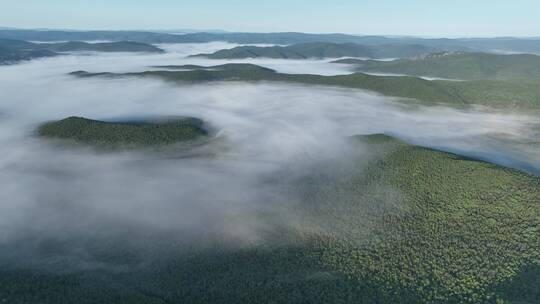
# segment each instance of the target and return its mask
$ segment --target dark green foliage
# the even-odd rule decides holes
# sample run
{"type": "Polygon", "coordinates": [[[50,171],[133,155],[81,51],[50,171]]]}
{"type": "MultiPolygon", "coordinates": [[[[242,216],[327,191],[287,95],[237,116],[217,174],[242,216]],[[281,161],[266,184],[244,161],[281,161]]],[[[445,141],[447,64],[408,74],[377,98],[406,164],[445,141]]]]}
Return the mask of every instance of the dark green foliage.
{"type": "Polygon", "coordinates": [[[167,265],[145,270],[135,273],[131,272],[117,273],[105,271],[57,275],[40,272],[12,271],[0,271],[0,301],[4,300],[10,303],[69,303],[73,301],[80,303],[314,303],[347,303],[375,299],[373,291],[340,273],[325,270],[315,256],[306,255],[306,249],[288,248],[243,250],[234,252],[218,251],[178,258],[167,265]]]}
{"type": "MultiPolygon", "coordinates": [[[[338,268],[360,277],[375,278],[387,287],[387,291],[392,293],[403,289],[413,291],[418,303],[485,303],[498,297],[507,300],[516,300],[513,296],[505,298],[492,285],[517,279],[515,275],[524,269],[537,269],[540,255],[540,180],[515,171],[449,154],[412,146],[378,137],[368,141],[381,147],[382,151],[392,151],[366,173],[369,180],[383,180],[401,190],[403,201],[406,207],[403,213],[386,217],[377,230],[383,242],[376,240],[370,245],[352,249],[337,236],[334,244],[329,243],[324,246],[338,247],[333,250],[344,254],[329,255],[328,262],[338,268]]],[[[528,292],[519,297],[533,299],[538,293],[538,289],[528,287],[528,292]]],[[[527,275],[530,279],[538,276],[537,272],[532,271],[527,275]]],[[[536,303],[537,298],[526,303],[536,303]]]]}
{"type": "Polygon", "coordinates": [[[122,122],[106,122],[93,120],[77,117],[70,117],[59,121],[44,124],[38,128],[38,134],[44,137],[64,139],[100,146],[145,146],[164,145],[182,141],[188,141],[195,140],[207,135],[206,131],[201,120],[190,118],[176,119],[160,121],[122,122]]]}
{"type": "Polygon", "coordinates": [[[528,265],[519,270],[516,276],[509,280],[505,281],[497,286],[494,287],[495,292],[500,298],[507,299],[512,299],[506,303],[540,303],[540,263],[528,265]]]}
{"type": "Polygon", "coordinates": [[[388,45],[368,46],[351,43],[336,44],[334,43],[306,43],[302,44],[296,44],[288,46],[274,46],[268,47],[246,46],[242,46],[231,49],[224,49],[211,54],[200,54],[194,56],[207,57],[213,59],[231,59],[254,58],[262,57],[267,58],[292,59],[325,58],[354,57],[379,58],[398,57],[406,57],[419,55],[437,51],[437,49],[428,47],[421,45],[388,45]]]}
{"type": "Polygon", "coordinates": [[[186,82],[221,81],[268,81],[289,82],[307,84],[337,86],[364,89],[391,96],[416,99],[425,103],[444,103],[457,106],[476,105],[482,105],[510,109],[538,109],[540,105],[540,86],[535,82],[499,81],[495,80],[477,81],[430,81],[415,77],[405,76],[393,77],[368,75],[361,73],[356,73],[348,75],[328,76],[301,74],[284,74],[250,64],[229,64],[213,67],[185,66],[169,66],[168,69],[181,69],[177,71],[150,71],[138,73],[115,74],[111,73],[88,73],[81,70],[70,74],[81,77],[107,76],[111,77],[126,76],[135,76],[158,77],[166,80],[186,82]]]}
{"type": "MultiPolygon", "coordinates": [[[[38,270],[26,271],[6,267],[0,271],[0,301],[11,303],[246,303],[508,303],[538,304],[538,286],[540,259],[540,182],[538,178],[498,166],[428,149],[408,145],[383,135],[357,137],[365,157],[366,147],[379,157],[371,160],[363,170],[351,163],[337,169],[349,172],[337,179],[325,169],[316,169],[305,175],[283,181],[302,199],[288,211],[299,215],[299,220],[274,231],[279,242],[241,247],[216,245],[198,250],[183,250],[173,245],[152,248],[156,255],[169,254],[142,265],[132,260],[130,249],[99,249],[102,264],[110,257],[125,257],[125,261],[110,259],[108,268],[52,273],[38,270]],[[129,267],[123,270],[113,270],[116,263],[129,267]]],[[[102,242],[91,242],[93,249],[100,246],[123,247],[117,242],[102,242]]]]}
{"type": "Polygon", "coordinates": [[[428,76],[455,79],[470,80],[492,79],[505,80],[513,79],[516,80],[523,80],[540,79],[540,56],[534,55],[500,55],[481,53],[443,53],[439,54],[433,54],[412,59],[403,59],[392,61],[379,61],[369,60],[347,59],[335,61],[337,63],[357,64],[357,71],[392,73],[405,74],[413,76],[428,76]]]}

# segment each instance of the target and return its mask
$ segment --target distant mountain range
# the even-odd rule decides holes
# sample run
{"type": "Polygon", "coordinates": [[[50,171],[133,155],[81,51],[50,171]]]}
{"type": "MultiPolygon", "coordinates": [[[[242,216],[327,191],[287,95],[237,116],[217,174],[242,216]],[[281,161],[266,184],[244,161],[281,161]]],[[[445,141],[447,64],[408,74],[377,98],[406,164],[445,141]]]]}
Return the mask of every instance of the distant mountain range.
{"type": "MultiPolygon", "coordinates": [[[[286,46],[273,46],[269,47],[247,46],[242,46],[231,49],[224,49],[211,54],[200,54],[195,56],[216,59],[232,59],[255,58],[261,57],[268,58],[293,59],[324,58],[356,57],[373,58],[396,58],[416,56],[429,53],[440,52],[440,49],[419,44],[384,44],[375,46],[363,45],[352,43],[302,43],[286,46]]],[[[466,51],[468,49],[460,47],[448,47],[447,49],[466,51]]]]}
{"type": "Polygon", "coordinates": [[[84,51],[109,52],[150,52],[157,53],[164,51],[152,45],[137,42],[125,41],[101,43],[91,43],[75,41],[56,43],[34,43],[21,40],[9,39],[0,39],[0,64],[9,64],[21,61],[44,57],[49,57],[58,55],[63,52],[84,51]]]}
{"type": "Polygon", "coordinates": [[[33,41],[78,41],[99,40],[122,41],[133,41],[145,43],[196,43],[220,41],[243,44],[274,44],[283,45],[318,42],[329,43],[353,43],[370,46],[394,44],[403,45],[421,45],[442,50],[454,50],[458,48],[466,48],[477,51],[492,51],[511,52],[540,53],[540,39],[503,37],[499,38],[462,38],[458,39],[438,38],[396,37],[372,36],[359,36],[343,34],[312,34],[291,32],[275,33],[190,33],[181,35],[159,32],[135,31],[73,31],[51,30],[23,30],[5,29],[0,31],[0,38],[6,38],[33,41]]]}

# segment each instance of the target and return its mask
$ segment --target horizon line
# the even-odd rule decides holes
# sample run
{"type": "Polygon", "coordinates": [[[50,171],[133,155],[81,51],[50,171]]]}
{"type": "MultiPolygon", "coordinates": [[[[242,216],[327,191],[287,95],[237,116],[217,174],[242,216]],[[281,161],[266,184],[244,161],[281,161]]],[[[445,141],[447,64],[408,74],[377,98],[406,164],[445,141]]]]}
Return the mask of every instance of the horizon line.
{"type": "Polygon", "coordinates": [[[236,31],[217,29],[178,28],[114,28],[100,29],[78,28],[60,28],[38,27],[24,27],[0,26],[0,30],[23,30],[46,31],[86,32],[99,31],[112,31],[125,32],[129,31],[138,32],[167,33],[172,34],[176,31],[178,32],[185,31],[184,34],[207,33],[219,33],[226,34],[243,33],[266,34],[290,33],[320,35],[346,35],[362,37],[370,37],[403,38],[440,39],[472,39],[476,38],[481,39],[510,38],[540,39],[540,35],[522,35],[518,36],[508,35],[472,35],[468,36],[460,35],[429,35],[407,34],[402,34],[398,35],[394,34],[366,34],[339,32],[323,32],[287,31],[236,31]]]}

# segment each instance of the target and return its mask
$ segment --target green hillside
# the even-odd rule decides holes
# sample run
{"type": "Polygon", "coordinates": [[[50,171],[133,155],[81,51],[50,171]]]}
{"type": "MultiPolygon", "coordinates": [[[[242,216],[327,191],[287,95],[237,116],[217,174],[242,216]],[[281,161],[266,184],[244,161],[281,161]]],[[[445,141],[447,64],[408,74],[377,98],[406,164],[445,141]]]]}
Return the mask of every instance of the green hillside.
{"type": "Polygon", "coordinates": [[[335,61],[337,63],[357,64],[357,71],[371,72],[394,73],[416,76],[428,76],[455,79],[470,80],[496,79],[497,80],[523,80],[540,79],[540,56],[534,55],[499,55],[483,53],[441,53],[410,59],[403,59],[392,61],[383,61],[347,59],[335,61]]]}
{"type": "Polygon", "coordinates": [[[56,43],[33,43],[21,40],[7,39],[0,39],[0,65],[5,64],[11,64],[26,60],[55,56],[64,52],[81,51],[110,52],[144,52],[159,53],[164,51],[152,45],[142,43],[126,41],[99,43],[90,43],[75,41],[56,43]]]}
{"type": "Polygon", "coordinates": [[[237,72],[242,73],[240,72],[263,73],[274,73],[275,70],[252,64],[236,63],[229,63],[225,64],[207,67],[198,65],[171,65],[153,66],[153,68],[158,68],[170,70],[182,70],[186,71],[193,70],[197,70],[220,71],[237,72]]]}
{"type": "Polygon", "coordinates": [[[285,46],[272,46],[268,47],[244,46],[221,50],[211,54],[204,54],[194,55],[197,57],[205,57],[213,59],[233,59],[256,58],[298,59],[322,58],[359,57],[372,58],[407,57],[430,53],[439,50],[436,48],[428,47],[421,45],[391,45],[367,46],[351,43],[344,43],[340,44],[332,43],[304,43],[285,46]]]}
{"type": "Polygon", "coordinates": [[[70,117],[59,121],[47,123],[40,126],[38,130],[38,134],[43,137],[70,140],[83,143],[101,146],[111,147],[118,146],[150,146],[171,144],[177,142],[195,140],[207,135],[206,131],[201,120],[191,118],[175,119],[159,121],[121,122],[108,122],[93,120],[77,117],[70,117]]]}
{"type": "Polygon", "coordinates": [[[34,48],[43,49],[59,52],[82,51],[111,52],[150,52],[159,53],[164,51],[152,45],[148,44],[126,41],[98,43],[89,43],[77,41],[69,41],[71,42],[57,43],[43,43],[34,45],[34,48]]]}
{"type": "Polygon", "coordinates": [[[409,145],[382,135],[355,138],[364,156],[367,151],[380,156],[365,164],[342,164],[338,161],[324,164],[301,176],[285,174],[273,182],[282,182],[299,201],[278,216],[265,244],[240,247],[219,245],[190,250],[170,242],[156,246],[156,238],[149,237],[145,244],[151,246],[155,261],[141,263],[136,250],[126,245],[136,240],[133,235],[129,242],[66,240],[39,245],[50,253],[56,252],[54,246],[69,246],[69,242],[87,244],[84,253],[97,259],[96,265],[110,265],[90,271],[85,270],[56,272],[17,269],[18,261],[0,270],[0,294],[3,301],[9,303],[255,303],[437,303],[494,303],[535,304],[540,297],[540,179],[517,171],[441,152],[409,145]],[[287,222],[289,214],[294,214],[297,221],[287,222]]]}
{"type": "Polygon", "coordinates": [[[537,82],[515,81],[498,81],[494,80],[457,82],[453,81],[430,81],[415,77],[394,77],[376,76],[358,73],[348,75],[328,76],[301,74],[282,74],[268,69],[246,64],[229,64],[214,67],[186,66],[169,66],[167,71],[150,71],[139,73],[116,74],[108,73],[89,73],[82,71],[73,72],[72,75],[80,77],[92,77],[105,76],[112,77],[123,76],[156,77],[170,81],[189,82],[220,81],[272,81],[348,87],[368,90],[389,96],[411,98],[427,103],[444,103],[459,106],[474,105],[483,105],[509,109],[540,109],[540,87],[537,82]]]}

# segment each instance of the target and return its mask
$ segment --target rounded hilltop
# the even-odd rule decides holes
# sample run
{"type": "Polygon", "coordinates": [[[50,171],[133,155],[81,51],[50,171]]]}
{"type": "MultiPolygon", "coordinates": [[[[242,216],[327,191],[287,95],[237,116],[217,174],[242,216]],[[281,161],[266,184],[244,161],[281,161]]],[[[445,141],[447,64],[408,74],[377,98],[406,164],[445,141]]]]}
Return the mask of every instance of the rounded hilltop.
{"type": "Polygon", "coordinates": [[[207,136],[208,132],[203,121],[197,118],[187,117],[159,119],[152,119],[121,121],[103,121],[73,116],[61,120],[44,123],[37,130],[38,135],[42,137],[70,140],[81,143],[102,146],[134,146],[138,147],[145,146],[157,146],[173,144],[179,142],[194,141],[207,136]]]}

